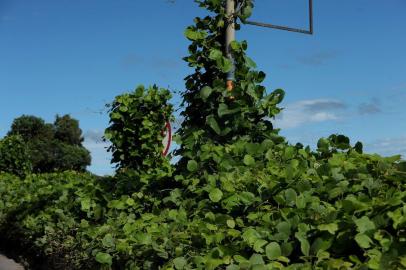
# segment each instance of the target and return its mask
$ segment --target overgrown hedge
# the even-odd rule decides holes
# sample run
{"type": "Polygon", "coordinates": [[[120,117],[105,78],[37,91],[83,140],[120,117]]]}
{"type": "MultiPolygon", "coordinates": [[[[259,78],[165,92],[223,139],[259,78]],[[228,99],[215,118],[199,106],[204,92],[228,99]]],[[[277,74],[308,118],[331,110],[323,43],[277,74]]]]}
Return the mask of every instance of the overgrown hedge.
{"type": "MultiPolygon", "coordinates": [[[[231,148],[230,153],[244,154],[244,162],[235,166],[231,171],[197,177],[176,177],[176,187],[165,190],[156,183],[140,183],[126,194],[116,193],[118,184],[132,186],[137,179],[120,176],[113,178],[97,178],[91,175],[68,172],[60,174],[31,175],[24,179],[6,174],[0,175],[0,232],[3,237],[10,237],[23,247],[22,251],[47,258],[49,269],[98,269],[102,268],[123,269],[258,269],[402,269],[406,267],[405,227],[406,223],[405,186],[405,167],[398,157],[384,158],[374,155],[361,154],[346,145],[340,145],[347,150],[332,150],[336,145],[328,139],[329,148],[322,144],[317,155],[302,147],[288,146],[279,137],[261,144],[247,144],[242,148],[231,148]],[[204,182],[204,187],[199,193],[195,187],[204,182]]],[[[225,153],[224,149],[217,149],[219,153],[225,153]]],[[[190,171],[195,171],[193,166],[189,166],[190,171]]]]}
{"type": "Polygon", "coordinates": [[[215,15],[195,19],[196,24],[187,29],[186,36],[192,41],[186,61],[196,72],[186,78],[184,121],[177,135],[179,162],[171,165],[161,154],[161,125],[171,117],[168,92],[164,89],[139,87],[136,91],[117,97],[111,106],[110,115],[111,120],[105,136],[113,143],[111,150],[118,165],[116,176],[103,178],[88,174],[69,172],[55,174],[29,175],[23,178],[7,174],[0,174],[0,235],[14,245],[36,265],[45,269],[250,269],[406,269],[406,165],[399,156],[385,157],[363,153],[361,142],[352,146],[346,136],[336,135],[320,139],[315,151],[300,144],[291,145],[272,126],[271,119],[281,110],[278,106],[285,94],[281,89],[268,94],[261,84],[266,74],[255,70],[255,63],[245,55],[247,42],[233,42],[232,49],[236,62],[236,77],[234,91],[228,91],[224,82],[225,74],[232,65],[222,52],[224,27],[231,19],[243,21],[249,16],[253,6],[252,0],[237,0],[238,11],[232,19],[225,15],[223,0],[198,0],[199,4],[211,11],[215,15]]]}

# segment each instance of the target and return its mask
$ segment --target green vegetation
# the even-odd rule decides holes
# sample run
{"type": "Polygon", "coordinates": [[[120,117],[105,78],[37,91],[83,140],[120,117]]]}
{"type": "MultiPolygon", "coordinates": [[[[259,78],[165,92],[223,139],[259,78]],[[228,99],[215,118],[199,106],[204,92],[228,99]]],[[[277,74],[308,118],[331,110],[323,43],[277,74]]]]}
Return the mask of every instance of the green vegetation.
{"type": "Polygon", "coordinates": [[[7,136],[19,135],[25,141],[28,149],[28,153],[27,158],[32,165],[33,172],[38,173],[43,173],[68,170],[85,171],[87,166],[90,165],[91,159],[89,151],[82,146],[83,139],[81,130],[78,121],[67,115],[61,117],[57,115],[54,124],[46,123],[43,119],[33,116],[29,116],[23,115],[13,121],[11,128],[7,136]]]}
{"type": "Polygon", "coordinates": [[[12,135],[0,140],[0,172],[7,172],[23,177],[31,172],[31,163],[29,159],[29,155],[27,146],[22,137],[18,135],[12,135]]]}
{"type": "MultiPolygon", "coordinates": [[[[188,27],[185,34],[192,43],[189,48],[190,54],[185,59],[196,71],[186,78],[184,121],[176,136],[180,148],[175,154],[180,156],[180,161],[173,166],[162,156],[161,133],[165,121],[171,118],[172,107],[168,105],[169,93],[165,89],[139,87],[133,92],[118,96],[110,106],[110,125],[106,131],[106,138],[112,142],[113,163],[117,164],[116,176],[102,178],[84,173],[70,172],[46,174],[33,174],[23,178],[8,174],[0,174],[0,233],[6,240],[15,245],[36,263],[45,257],[48,269],[258,269],[406,269],[406,164],[399,156],[385,157],[363,153],[362,146],[359,142],[352,146],[349,139],[341,134],[320,139],[315,151],[300,144],[290,145],[272,126],[271,120],[281,109],[277,107],[285,95],[281,89],[268,94],[261,84],[266,74],[255,70],[255,63],[245,55],[247,42],[234,42],[232,47],[236,63],[235,89],[231,92],[226,89],[224,77],[232,65],[223,53],[224,26],[227,20],[221,0],[198,0],[199,5],[213,12],[213,16],[195,19],[195,25],[188,27]]],[[[242,7],[237,15],[242,21],[248,17],[253,6],[251,0],[237,0],[242,7]]]]}

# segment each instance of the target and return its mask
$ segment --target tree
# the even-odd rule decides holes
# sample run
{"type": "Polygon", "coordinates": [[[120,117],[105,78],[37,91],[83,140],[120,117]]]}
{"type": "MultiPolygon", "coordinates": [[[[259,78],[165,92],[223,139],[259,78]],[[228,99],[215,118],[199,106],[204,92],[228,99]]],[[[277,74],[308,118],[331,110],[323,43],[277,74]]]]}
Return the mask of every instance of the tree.
{"type": "Polygon", "coordinates": [[[42,140],[50,140],[54,138],[54,128],[52,124],[46,124],[44,120],[38,117],[29,115],[23,115],[20,117],[15,119],[12,124],[11,129],[8,133],[8,135],[20,135],[25,141],[29,141],[40,138],[42,140]]]}
{"type": "Polygon", "coordinates": [[[82,131],[79,126],[79,121],[72,118],[68,115],[61,116],[57,115],[53,124],[47,123],[41,118],[34,116],[23,115],[13,121],[11,128],[7,136],[19,135],[27,143],[28,153],[27,157],[31,164],[34,172],[41,173],[70,170],[85,171],[87,167],[91,162],[90,152],[82,146],[83,139],[82,135],[82,131]]]}
{"type": "Polygon", "coordinates": [[[58,171],[72,170],[79,171],[85,171],[87,166],[91,164],[91,159],[89,151],[85,148],[81,146],[75,145],[71,145],[63,142],[59,142],[56,146],[56,153],[55,158],[54,169],[58,171]]]}
{"type": "Polygon", "coordinates": [[[66,143],[70,145],[74,145],[81,146],[84,139],[82,136],[82,131],[79,127],[79,121],[70,117],[70,115],[66,115],[62,116],[57,115],[54,123],[55,131],[55,138],[62,142],[66,143]]]}

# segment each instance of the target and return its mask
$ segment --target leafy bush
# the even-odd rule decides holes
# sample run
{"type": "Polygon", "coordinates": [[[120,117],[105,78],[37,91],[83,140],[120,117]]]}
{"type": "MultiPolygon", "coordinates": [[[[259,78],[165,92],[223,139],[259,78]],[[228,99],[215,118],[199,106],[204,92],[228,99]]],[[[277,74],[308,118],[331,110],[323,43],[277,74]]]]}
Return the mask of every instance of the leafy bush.
{"type": "Polygon", "coordinates": [[[10,252],[10,247],[14,247],[18,252],[23,253],[34,265],[47,265],[42,267],[46,269],[89,269],[94,268],[94,261],[88,251],[90,241],[86,247],[76,233],[81,227],[81,220],[93,222],[100,220],[101,208],[93,208],[94,203],[104,198],[108,199],[108,186],[101,187],[102,183],[96,178],[89,174],[82,174],[75,172],[66,172],[62,173],[42,174],[32,174],[23,179],[19,179],[9,174],[0,174],[0,242],[12,241],[3,251],[10,252]],[[92,209],[93,215],[86,215],[86,209],[92,209]],[[48,262],[45,258],[49,258],[48,262]]]}
{"type": "Polygon", "coordinates": [[[22,137],[18,136],[8,136],[1,140],[0,141],[0,172],[6,172],[14,174],[22,177],[31,172],[31,164],[29,160],[28,148],[22,137]]]}
{"type": "MultiPolygon", "coordinates": [[[[332,141],[325,139],[332,147],[320,149],[316,154],[305,148],[290,146],[282,141],[269,141],[264,144],[245,144],[243,161],[235,165],[232,170],[198,176],[176,177],[178,187],[167,190],[153,188],[156,183],[139,183],[138,190],[124,195],[117,192],[117,182],[127,181],[122,175],[106,179],[99,179],[85,174],[71,173],[40,175],[33,175],[21,180],[9,175],[0,175],[0,230],[3,235],[19,235],[26,247],[34,245],[36,251],[49,258],[63,258],[57,262],[73,269],[95,269],[97,262],[114,269],[171,269],[223,269],[328,269],[403,269],[406,254],[405,235],[405,165],[399,162],[399,157],[383,158],[376,155],[360,154],[353,147],[343,151],[335,151],[332,141]],[[327,158],[319,157],[321,152],[332,156],[327,158]]],[[[228,145],[231,154],[241,155],[241,148],[228,145]]],[[[216,148],[221,153],[225,153],[222,149],[216,148]]]]}
{"type": "Polygon", "coordinates": [[[143,86],[138,86],[134,92],[125,94],[118,96],[110,106],[110,126],[106,129],[105,138],[113,143],[109,149],[112,153],[112,163],[116,163],[118,169],[148,170],[150,168],[156,168],[161,166],[167,160],[162,155],[162,143],[163,136],[162,131],[167,121],[171,120],[172,110],[172,106],[167,103],[171,96],[169,91],[153,86],[146,90],[143,86]]]}

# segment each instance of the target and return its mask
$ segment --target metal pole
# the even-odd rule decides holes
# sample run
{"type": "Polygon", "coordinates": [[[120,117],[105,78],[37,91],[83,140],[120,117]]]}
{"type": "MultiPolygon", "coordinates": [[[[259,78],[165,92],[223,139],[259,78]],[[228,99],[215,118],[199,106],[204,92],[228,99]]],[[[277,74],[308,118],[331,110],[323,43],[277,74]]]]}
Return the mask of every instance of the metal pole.
{"type": "Polygon", "coordinates": [[[225,45],[226,54],[229,59],[232,63],[232,68],[227,74],[227,88],[229,91],[233,90],[233,83],[235,79],[235,64],[233,56],[231,50],[231,44],[235,39],[235,20],[234,16],[235,10],[235,0],[227,0],[226,5],[227,22],[226,37],[226,47],[225,45]]]}

